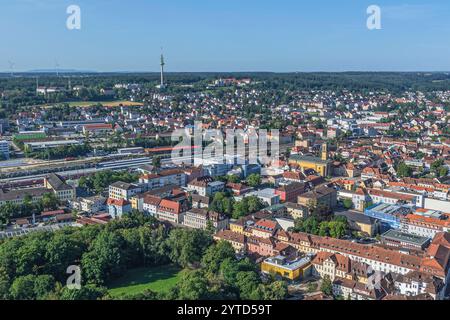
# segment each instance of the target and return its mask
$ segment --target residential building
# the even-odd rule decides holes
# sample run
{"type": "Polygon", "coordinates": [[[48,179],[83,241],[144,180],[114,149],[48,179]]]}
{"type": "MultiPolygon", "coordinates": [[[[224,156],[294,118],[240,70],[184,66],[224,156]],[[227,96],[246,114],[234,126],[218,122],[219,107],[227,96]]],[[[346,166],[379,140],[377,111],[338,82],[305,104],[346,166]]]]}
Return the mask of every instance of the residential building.
{"type": "Polygon", "coordinates": [[[109,198],[107,201],[108,211],[110,215],[113,219],[117,219],[122,217],[123,215],[132,211],[131,203],[125,199],[117,199],[109,198]]]}
{"type": "Polygon", "coordinates": [[[407,215],[401,220],[400,225],[401,230],[407,233],[430,238],[430,239],[434,238],[436,234],[443,232],[450,232],[450,216],[439,211],[434,210],[420,209],[416,209],[415,211],[407,215]]]}
{"type": "MultiPolygon", "coordinates": [[[[243,197],[255,196],[259,198],[262,202],[267,204],[268,206],[272,206],[280,203],[280,197],[277,193],[276,195],[276,190],[271,188],[268,188],[260,190],[257,191],[249,192],[243,195],[243,197]]],[[[238,197],[235,198],[239,199],[238,197]]]]}
{"type": "Polygon", "coordinates": [[[93,214],[101,211],[105,209],[106,198],[102,196],[92,196],[94,197],[83,198],[79,199],[79,206],[81,211],[86,213],[93,214]]]}
{"type": "Polygon", "coordinates": [[[334,209],[337,205],[337,191],[333,188],[325,186],[321,186],[312,191],[310,191],[299,196],[298,197],[298,203],[306,207],[318,207],[320,206],[329,209],[334,209]]]}
{"type": "Polygon", "coordinates": [[[119,181],[114,183],[109,186],[109,198],[115,199],[117,200],[124,199],[128,201],[130,201],[132,197],[141,192],[142,192],[142,188],[141,187],[137,185],[119,181]]]}
{"type": "Polygon", "coordinates": [[[280,200],[283,202],[296,202],[299,195],[300,195],[306,192],[307,190],[306,184],[302,182],[303,183],[297,182],[294,182],[279,186],[276,190],[276,194],[280,196],[280,200]]]}
{"type": "Polygon", "coordinates": [[[166,170],[161,171],[157,174],[153,174],[151,173],[142,175],[139,180],[140,184],[145,186],[146,190],[151,190],[163,187],[169,185],[175,185],[181,187],[186,187],[187,177],[184,171],[180,169],[172,169],[166,170]]]}
{"type": "Polygon", "coordinates": [[[183,225],[187,227],[206,230],[210,225],[216,231],[228,229],[229,219],[225,216],[219,214],[219,213],[206,210],[207,209],[192,208],[185,213],[183,221],[183,225]]]}
{"type": "Polygon", "coordinates": [[[212,177],[206,176],[205,177],[197,178],[188,183],[187,187],[189,191],[199,194],[201,196],[212,196],[216,193],[224,190],[225,184],[224,182],[218,181],[213,181],[212,177]]]}
{"type": "Polygon", "coordinates": [[[379,221],[376,219],[358,212],[348,211],[342,212],[335,212],[335,216],[344,216],[347,220],[349,224],[349,228],[354,231],[359,232],[371,237],[375,236],[379,231],[379,221]]]}
{"type": "Polygon", "coordinates": [[[308,208],[304,206],[297,203],[289,202],[284,203],[285,208],[286,207],[288,215],[289,214],[295,221],[295,219],[306,218],[308,215],[308,208]]]}

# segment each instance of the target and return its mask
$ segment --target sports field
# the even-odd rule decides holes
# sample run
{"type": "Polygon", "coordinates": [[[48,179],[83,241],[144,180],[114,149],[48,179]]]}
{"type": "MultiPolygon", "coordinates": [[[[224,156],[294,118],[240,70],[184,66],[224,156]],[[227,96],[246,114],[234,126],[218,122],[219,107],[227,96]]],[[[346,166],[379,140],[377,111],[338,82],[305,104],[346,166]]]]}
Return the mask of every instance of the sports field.
{"type": "Polygon", "coordinates": [[[168,265],[170,266],[165,266],[149,268],[142,268],[130,270],[122,277],[110,283],[108,287],[110,295],[114,297],[119,297],[125,295],[132,295],[141,293],[147,290],[151,290],[155,292],[166,292],[177,284],[180,277],[181,269],[175,266],[168,265]]]}

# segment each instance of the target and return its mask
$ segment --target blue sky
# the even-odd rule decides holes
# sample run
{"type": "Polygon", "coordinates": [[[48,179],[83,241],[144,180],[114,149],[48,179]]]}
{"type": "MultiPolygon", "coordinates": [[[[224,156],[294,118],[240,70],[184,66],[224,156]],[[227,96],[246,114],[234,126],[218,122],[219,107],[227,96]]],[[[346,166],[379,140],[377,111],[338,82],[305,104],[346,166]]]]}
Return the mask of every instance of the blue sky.
{"type": "Polygon", "coordinates": [[[60,68],[105,71],[158,71],[160,48],[164,47],[168,71],[349,71],[353,70],[370,71],[450,71],[450,1],[441,0],[197,0],[0,0],[0,70],[9,71],[9,61],[14,61],[16,71],[54,68],[57,60],[60,68]],[[382,29],[369,31],[366,27],[367,7],[373,4],[380,6],[382,11],[382,29]],[[81,30],[67,30],[66,25],[66,9],[71,3],[81,7],[81,30]]]}

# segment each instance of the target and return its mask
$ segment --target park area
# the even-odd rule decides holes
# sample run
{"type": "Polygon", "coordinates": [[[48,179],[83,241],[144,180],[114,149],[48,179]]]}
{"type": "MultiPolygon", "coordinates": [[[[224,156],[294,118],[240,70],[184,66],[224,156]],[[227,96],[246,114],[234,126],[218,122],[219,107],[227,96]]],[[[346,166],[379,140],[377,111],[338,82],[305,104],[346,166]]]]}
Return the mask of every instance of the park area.
{"type": "Polygon", "coordinates": [[[120,297],[126,295],[133,295],[141,293],[147,290],[150,290],[156,292],[166,292],[176,285],[180,279],[181,269],[172,265],[164,266],[149,268],[141,268],[129,270],[124,276],[110,283],[108,293],[113,297],[120,297]]]}

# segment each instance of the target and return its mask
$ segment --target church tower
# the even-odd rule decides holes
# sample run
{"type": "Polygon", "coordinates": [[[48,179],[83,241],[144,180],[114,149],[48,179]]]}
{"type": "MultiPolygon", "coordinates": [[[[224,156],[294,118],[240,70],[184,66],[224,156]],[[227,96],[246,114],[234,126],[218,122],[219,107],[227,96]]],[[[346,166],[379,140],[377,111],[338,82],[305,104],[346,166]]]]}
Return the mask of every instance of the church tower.
{"type": "Polygon", "coordinates": [[[327,143],[324,143],[322,146],[321,158],[323,161],[327,161],[328,159],[328,147],[327,143]]]}

